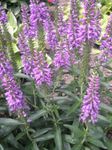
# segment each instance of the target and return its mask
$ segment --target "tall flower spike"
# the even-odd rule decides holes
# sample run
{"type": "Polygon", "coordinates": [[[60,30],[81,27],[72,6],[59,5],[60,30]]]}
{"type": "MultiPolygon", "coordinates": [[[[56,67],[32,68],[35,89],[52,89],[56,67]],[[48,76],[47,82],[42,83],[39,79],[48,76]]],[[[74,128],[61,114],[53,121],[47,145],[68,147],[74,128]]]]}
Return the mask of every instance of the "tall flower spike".
{"type": "Polygon", "coordinates": [[[106,62],[110,59],[112,58],[112,13],[111,13],[108,23],[107,27],[106,28],[106,32],[102,39],[101,46],[100,45],[101,53],[99,56],[99,59],[101,63],[105,63],[106,62]]]}
{"type": "Polygon", "coordinates": [[[84,19],[82,19],[80,29],[79,40],[81,44],[82,42],[83,47],[82,56],[83,54],[82,61],[80,75],[80,83],[83,84],[86,80],[89,73],[89,69],[90,69],[89,65],[90,61],[90,55],[92,48],[92,47],[97,40],[99,39],[100,35],[101,28],[100,27],[99,22],[100,14],[98,10],[97,9],[96,0],[84,0],[84,19]]]}
{"type": "Polygon", "coordinates": [[[77,0],[71,0],[70,3],[70,17],[68,21],[68,35],[69,43],[70,47],[72,50],[80,47],[80,44],[78,40],[79,26],[79,21],[78,8],[78,4],[77,0]]]}
{"type": "Polygon", "coordinates": [[[32,66],[33,68],[32,63],[32,58],[30,50],[27,44],[26,39],[24,35],[24,32],[21,32],[19,35],[19,39],[18,43],[21,56],[23,67],[24,74],[25,72],[27,75],[31,75],[30,74],[32,70],[32,66]]]}
{"type": "Polygon", "coordinates": [[[100,14],[98,10],[97,11],[96,0],[84,0],[84,19],[82,19],[82,24],[80,28],[80,30],[79,39],[83,42],[88,41],[92,44],[93,44],[98,40],[99,40],[100,35],[101,31],[100,22],[99,23],[100,15],[100,14]]]}
{"type": "Polygon", "coordinates": [[[80,121],[84,123],[88,122],[88,121],[93,123],[93,124],[97,122],[97,118],[99,113],[100,97],[99,93],[100,85],[100,80],[98,76],[92,76],[91,75],[90,80],[86,93],[86,95],[84,97],[82,106],[81,111],[80,117],[80,121]]]}
{"type": "Polygon", "coordinates": [[[45,60],[43,53],[40,51],[41,52],[34,51],[33,64],[33,68],[31,73],[31,77],[34,79],[35,83],[37,86],[41,86],[43,84],[51,85],[52,81],[52,75],[50,67],[45,60]]]}
{"type": "Polygon", "coordinates": [[[9,61],[6,57],[4,52],[0,52],[0,79],[3,87],[5,91],[5,95],[9,109],[12,113],[16,113],[19,115],[17,116],[22,116],[26,117],[27,113],[27,112],[29,108],[26,103],[25,100],[25,98],[19,86],[20,85],[17,85],[16,81],[15,81],[13,73],[13,69],[9,61]]]}
{"type": "Polygon", "coordinates": [[[56,36],[56,32],[53,21],[52,21],[48,7],[44,4],[46,3],[40,3],[39,7],[40,9],[40,18],[43,25],[45,36],[45,40],[50,49],[54,51],[56,49],[57,41],[58,41],[56,36]]]}
{"type": "Polygon", "coordinates": [[[57,69],[61,69],[59,68],[66,69],[64,68],[68,69],[69,69],[69,68],[74,61],[75,57],[74,53],[72,52],[71,54],[69,44],[67,36],[67,24],[64,20],[63,15],[61,12],[61,7],[57,6],[58,23],[57,27],[58,27],[57,31],[58,33],[59,39],[55,55],[54,54],[54,59],[53,63],[56,68],[57,69]]]}
{"type": "Polygon", "coordinates": [[[57,10],[58,8],[58,20],[57,24],[59,36],[62,38],[65,38],[67,35],[67,23],[68,22],[64,21],[64,16],[63,18],[64,15],[62,11],[62,8],[58,6],[57,10]]]}
{"type": "Polygon", "coordinates": [[[30,38],[34,38],[38,36],[38,28],[39,14],[39,10],[37,9],[39,9],[37,4],[32,0],[30,2],[30,13],[29,24],[30,22],[29,36],[30,38]]]}
{"type": "Polygon", "coordinates": [[[22,20],[23,26],[23,30],[25,35],[28,36],[29,28],[29,18],[28,9],[27,5],[23,4],[21,8],[22,20]]]}

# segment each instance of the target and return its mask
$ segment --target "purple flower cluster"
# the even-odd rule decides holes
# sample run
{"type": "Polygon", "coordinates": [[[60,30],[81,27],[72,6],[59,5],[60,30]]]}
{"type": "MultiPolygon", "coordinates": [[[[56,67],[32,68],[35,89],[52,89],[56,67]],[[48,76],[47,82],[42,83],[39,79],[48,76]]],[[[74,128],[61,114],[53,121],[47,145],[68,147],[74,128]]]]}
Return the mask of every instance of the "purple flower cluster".
{"type": "Polygon", "coordinates": [[[13,73],[13,69],[9,61],[6,57],[4,52],[0,52],[0,78],[2,85],[5,90],[5,95],[9,108],[10,111],[14,113],[16,113],[20,116],[21,115],[26,117],[27,113],[27,112],[29,108],[26,103],[25,100],[25,98],[19,86],[20,85],[17,85],[16,81],[15,81],[13,73]]]}
{"type": "Polygon", "coordinates": [[[106,62],[111,58],[112,58],[112,15],[111,13],[110,17],[106,30],[106,34],[103,36],[100,48],[101,50],[101,54],[99,55],[99,59],[101,63],[105,63],[106,62]]]}
{"type": "Polygon", "coordinates": [[[57,51],[54,58],[54,65],[56,69],[62,68],[66,68],[66,70],[69,66],[70,68],[70,56],[68,51],[66,50],[60,50],[62,51],[57,51]]]}
{"type": "Polygon", "coordinates": [[[80,37],[79,39],[83,42],[89,41],[92,44],[96,42],[98,40],[99,40],[100,35],[101,31],[100,22],[99,23],[100,18],[100,14],[98,10],[96,8],[96,0],[84,0],[84,17],[81,22],[82,22],[81,26],[80,27],[80,32],[79,37],[80,37]]]}
{"type": "Polygon", "coordinates": [[[7,16],[5,12],[1,6],[0,7],[0,23],[2,24],[6,24],[7,20],[7,16]]]}
{"type": "Polygon", "coordinates": [[[66,44],[67,41],[65,41],[62,43],[63,42],[59,43],[59,44],[57,48],[57,50],[54,57],[53,63],[56,69],[61,69],[59,68],[67,69],[73,64],[75,63],[75,55],[71,50],[70,52],[67,46],[67,42],[66,44]]]}
{"type": "Polygon", "coordinates": [[[27,35],[28,35],[30,39],[33,39],[38,38],[39,30],[43,28],[44,30],[45,37],[45,41],[47,45],[51,50],[55,50],[57,44],[57,40],[55,28],[53,22],[51,18],[50,13],[48,8],[44,2],[39,3],[39,4],[34,1],[31,1],[30,4],[30,11],[29,16],[27,12],[28,12],[26,6],[24,6],[23,5],[22,10],[23,26],[26,33],[24,34],[27,35]]]}
{"type": "Polygon", "coordinates": [[[100,80],[98,76],[92,76],[91,75],[90,80],[86,93],[86,95],[84,97],[82,106],[81,110],[80,119],[81,122],[86,123],[88,121],[92,122],[93,124],[97,122],[98,113],[99,113],[100,97],[99,93],[100,85],[100,80]]]}

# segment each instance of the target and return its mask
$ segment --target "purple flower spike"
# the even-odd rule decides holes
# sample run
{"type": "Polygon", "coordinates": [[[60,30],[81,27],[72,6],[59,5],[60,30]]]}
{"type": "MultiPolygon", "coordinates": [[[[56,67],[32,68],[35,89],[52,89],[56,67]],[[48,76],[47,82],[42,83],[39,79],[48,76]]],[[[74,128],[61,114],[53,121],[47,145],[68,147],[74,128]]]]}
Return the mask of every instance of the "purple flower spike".
{"type": "Polygon", "coordinates": [[[77,4],[77,0],[71,0],[70,6],[71,4],[71,8],[70,12],[71,10],[71,14],[68,24],[68,36],[69,44],[71,49],[75,49],[80,47],[80,44],[78,40],[79,28],[79,21],[78,10],[77,6],[78,8],[77,4]]]}
{"type": "Polygon", "coordinates": [[[25,33],[21,33],[19,36],[19,42],[18,43],[21,56],[23,67],[24,73],[26,73],[27,75],[31,75],[30,74],[32,70],[32,58],[30,50],[25,39],[24,34],[25,33]]]}
{"type": "Polygon", "coordinates": [[[4,52],[0,52],[0,79],[3,87],[5,91],[5,95],[9,109],[12,113],[16,113],[20,116],[22,116],[26,117],[27,113],[27,112],[29,109],[29,108],[26,103],[25,100],[25,98],[19,86],[16,82],[13,75],[13,69],[9,61],[6,57],[4,52]]]}
{"type": "Polygon", "coordinates": [[[33,64],[33,68],[31,73],[31,77],[34,79],[35,83],[37,86],[41,86],[42,84],[46,84],[50,86],[52,82],[52,75],[50,67],[45,60],[43,53],[41,51],[39,52],[35,51],[34,53],[33,64]]]}
{"type": "Polygon", "coordinates": [[[29,35],[30,38],[34,38],[38,36],[38,25],[39,17],[40,13],[39,15],[39,10],[38,6],[35,2],[31,1],[30,6],[30,15],[29,20],[30,24],[29,35]]]}
{"type": "Polygon", "coordinates": [[[25,35],[28,36],[29,28],[29,20],[28,7],[26,5],[22,5],[21,9],[22,13],[21,12],[22,16],[23,30],[25,35]]]}
{"type": "Polygon", "coordinates": [[[70,67],[70,55],[69,50],[68,50],[66,41],[62,43],[59,43],[58,48],[55,54],[53,63],[56,68],[56,69],[65,68],[63,69],[67,68],[66,69],[70,67]]]}
{"type": "Polygon", "coordinates": [[[45,35],[45,39],[46,43],[53,52],[56,48],[58,40],[56,36],[56,31],[52,20],[50,14],[48,7],[44,4],[46,3],[40,3],[39,7],[40,9],[39,8],[40,12],[40,21],[42,22],[44,30],[45,35]]]}
{"type": "Polygon", "coordinates": [[[79,38],[82,41],[80,42],[84,42],[88,41],[92,44],[93,44],[98,40],[99,40],[100,35],[101,31],[100,23],[99,19],[100,21],[100,13],[97,9],[96,4],[96,0],[84,0],[84,19],[81,20],[81,24],[79,38]]]}
{"type": "Polygon", "coordinates": [[[84,123],[88,122],[88,121],[93,123],[93,124],[97,122],[97,118],[99,113],[100,97],[99,93],[100,85],[100,80],[98,76],[92,76],[91,78],[90,76],[90,81],[87,89],[86,94],[84,97],[82,106],[81,111],[80,117],[80,121],[84,123]]]}
{"type": "Polygon", "coordinates": [[[63,18],[64,15],[62,11],[62,8],[58,6],[58,20],[57,24],[59,36],[62,38],[66,37],[67,35],[66,36],[67,32],[67,23],[68,22],[64,21],[64,16],[63,18]]]}
{"type": "Polygon", "coordinates": [[[105,63],[110,59],[112,58],[112,15],[111,13],[110,18],[108,22],[108,24],[106,28],[106,32],[103,37],[102,40],[100,48],[101,50],[101,54],[99,55],[99,59],[101,63],[105,63]]]}

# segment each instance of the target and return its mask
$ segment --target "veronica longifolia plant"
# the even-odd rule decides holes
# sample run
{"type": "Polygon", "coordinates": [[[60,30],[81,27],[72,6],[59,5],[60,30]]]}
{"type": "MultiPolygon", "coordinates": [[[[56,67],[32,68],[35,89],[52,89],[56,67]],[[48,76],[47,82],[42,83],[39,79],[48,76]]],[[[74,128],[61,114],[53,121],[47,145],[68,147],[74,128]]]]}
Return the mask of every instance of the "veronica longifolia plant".
{"type": "Polygon", "coordinates": [[[2,15],[0,17],[0,26],[1,24],[0,31],[0,41],[1,39],[0,46],[0,79],[3,87],[5,91],[5,95],[10,112],[15,113],[19,116],[23,116],[26,117],[28,109],[29,109],[25,101],[25,96],[24,96],[22,91],[21,91],[20,87],[16,82],[16,81],[14,77],[14,72],[13,67],[10,60],[9,61],[7,50],[8,52],[8,48],[4,45],[4,34],[7,32],[4,32],[4,29],[7,23],[7,17],[5,12],[2,8],[1,6],[0,8],[0,12],[2,15]]]}

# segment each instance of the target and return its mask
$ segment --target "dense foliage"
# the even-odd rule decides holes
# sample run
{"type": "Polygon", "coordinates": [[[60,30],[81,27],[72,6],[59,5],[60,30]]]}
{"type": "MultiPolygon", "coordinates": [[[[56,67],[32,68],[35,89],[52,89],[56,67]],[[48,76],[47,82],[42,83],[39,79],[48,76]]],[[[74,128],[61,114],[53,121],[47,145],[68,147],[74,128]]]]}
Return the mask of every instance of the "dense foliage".
{"type": "MultiPolygon", "coordinates": [[[[29,6],[24,3],[21,7],[21,16],[19,19],[19,23],[21,18],[23,23],[18,25],[13,9],[6,12],[0,5],[0,104],[0,149],[3,150],[82,150],[112,150],[112,101],[111,103],[112,95],[112,20],[111,7],[112,2],[103,0],[101,2],[102,6],[95,0],[85,0],[81,2],[77,0],[71,0],[65,5],[61,5],[56,1],[49,1],[49,3],[53,3],[53,10],[51,10],[47,4],[38,0],[31,0],[29,6]],[[108,5],[108,10],[106,9],[108,5]]],[[[11,0],[10,2],[15,4],[19,7],[20,2],[11,0]]],[[[9,7],[14,6],[7,3],[9,7]]]]}

